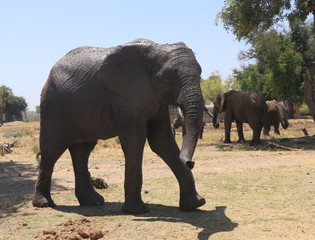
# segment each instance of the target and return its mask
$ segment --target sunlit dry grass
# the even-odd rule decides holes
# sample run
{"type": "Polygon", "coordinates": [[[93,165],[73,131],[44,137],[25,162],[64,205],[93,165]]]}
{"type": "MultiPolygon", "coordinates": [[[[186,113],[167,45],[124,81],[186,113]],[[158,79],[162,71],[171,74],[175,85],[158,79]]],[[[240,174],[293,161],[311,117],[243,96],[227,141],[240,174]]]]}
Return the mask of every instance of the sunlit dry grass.
{"type": "MultiPolygon", "coordinates": [[[[282,151],[274,152],[267,149],[256,149],[235,143],[237,136],[235,125],[233,124],[231,138],[233,142],[229,151],[217,151],[224,138],[224,125],[215,130],[211,125],[206,126],[203,140],[199,140],[195,155],[196,165],[193,170],[198,191],[208,202],[197,211],[183,212],[178,210],[179,191],[177,182],[170,169],[150,149],[146,143],[144,152],[142,197],[152,211],[141,216],[123,215],[120,210],[124,200],[124,156],[117,138],[99,141],[91,156],[89,167],[92,176],[103,178],[109,185],[109,189],[97,190],[106,200],[105,206],[95,207],[79,207],[74,192],[74,175],[68,150],[56,164],[53,176],[52,195],[58,207],[40,209],[31,207],[31,201],[36,175],[35,153],[38,149],[39,123],[27,123],[17,122],[6,124],[0,128],[0,136],[3,142],[13,142],[17,136],[12,134],[15,130],[19,135],[19,144],[13,148],[13,153],[0,158],[0,217],[5,221],[0,221],[0,238],[11,240],[20,239],[42,239],[44,230],[62,231],[66,226],[60,224],[70,220],[85,218],[100,226],[106,235],[103,239],[244,239],[286,239],[290,240],[301,239],[314,239],[314,196],[315,156],[314,150],[295,152],[282,151]]],[[[281,136],[271,135],[262,139],[274,139],[304,137],[301,127],[306,127],[310,135],[315,135],[315,124],[310,120],[291,120],[291,127],[286,130],[280,128],[281,136]]],[[[250,141],[252,133],[248,126],[244,125],[245,138],[250,141]]],[[[181,131],[176,133],[176,140],[180,147],[182,140],[181,131]]]]}

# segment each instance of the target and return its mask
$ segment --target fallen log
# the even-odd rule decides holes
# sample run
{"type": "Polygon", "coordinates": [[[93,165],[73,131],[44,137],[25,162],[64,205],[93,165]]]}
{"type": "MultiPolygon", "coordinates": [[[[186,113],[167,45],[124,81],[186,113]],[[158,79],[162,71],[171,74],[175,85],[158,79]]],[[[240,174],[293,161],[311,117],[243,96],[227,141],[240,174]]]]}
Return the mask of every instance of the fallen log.
{"type": "Polygon", "coordinates": [[[11,148],[14,147],[15,143],[20,139],[16,139],[13,143],[9,143],[5,142],[0,143],[0,152],[1,156],[5,156],[3,155],[8,154],[12,153],[12,152],[11,148]]]}
{"type": "Polygon", "coordinates": [[[302,127],[301,129],[305,136],[309,136],[308,132],[305,127],[302,127]]]}
{"type": "Polygon", "coordinates": [[[303,148],[294,148],[288,147],[281,145],[271,142],[267,141],[268,144],[263,148],[265,149],[269,147],[275,147],[275,148],[287,150],[292,151],[302,151],[305,149],[303,148]]]}

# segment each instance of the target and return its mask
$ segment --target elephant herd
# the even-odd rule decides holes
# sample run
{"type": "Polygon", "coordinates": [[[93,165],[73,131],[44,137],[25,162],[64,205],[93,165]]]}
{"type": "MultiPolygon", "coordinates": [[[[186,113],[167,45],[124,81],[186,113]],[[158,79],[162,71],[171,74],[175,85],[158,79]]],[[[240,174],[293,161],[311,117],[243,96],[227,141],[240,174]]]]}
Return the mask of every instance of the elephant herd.
{"type": "MultiPolygon", "coordinates": [[[[245,142],[243,131],[243,123],[248,123],[253,132],[253,136],[250,145],[260,144],[260,137],[262,129],[264,135],[268,136],[272,125],[274,128],[274,133],[280,135],[279,127],[280,123],[285,130],[289,127],[287,110],[284,104],[275,100],[265,101],[263,97],[256,93],[252,92],[243,92],[231,90],[225,93],[221,93],[214,99],[213,104],[214,105],[212,114],[205,110],[204,113],[209,114],[212,118],[213,127],[217,129],[220,125],[218,122],[218,114],[224,112],[225,114],[224,120],[225,134],[225,138],[224,143],[231,143],[230,137],[231,125],[235,120],[239,139],[238,142],[245,142]]],[[[173,133],[175,136],[175,130],[183,125],[182,132],[185,136],[184,122],[184,118],[181,112],[180,107],[177,110],[177,116],[173,122],[173,133]]],[[[199,136],[202,140],[202,132],[204,128],[205,122],[203,122],[199,136]]]]}
{"type": "MultiPolygon", "coordinates": [[[[193,210],[205,204],[205,199],[198,194],[192,172],[194,165],[193,156],[202,126],[203,114],[206,110],[200,86],[201,69],[193,51],[182,42],[171,44],[159,44],[147,39],[138,39],[131,42],[111,48],[87,47],[80,47],[70,51],[53,66],[41,93],[40,107],[41,111],[40,122],[40,151],[41,155],[32,203],[34,207],[55,207],[51,194],[52,173],[56,162],[67,149],[70,153],[75,177],[75,195],[81,206],[95,206],[104,204],[104,199],[92,186],[88,165],[89,157],[99,139],[107,140],[118,135],[125,159],[124,203],[122,205],[122,212],[129,214],[139,214],[148,212],[149,208],[143,201],[141,196],[143,178],[142,173],[143,151],[146,141],[155,153],[166,163],[177,179],[179,186],[179,206],[181,210],[188,211],[193,210]],[[169,106],[177,106],[182,110],[184,133],[181,149],[176,143],[170,123],[169,106]]],[[[247,122],[254,131],[252,143],[259,143],[263,120],[269,108],[262,97],[254,93],[246,93],[231,91],[218,96],[214,103],[213,124],[218,127],[216,120],[219,112],[225,111],[225,142],[230,142],[231,121],[236,120],[240,141],[244,141],[242,124],[247,122]]],[[[263,133],[268,133],[273,123],[275,127],[275,132],[279,133],[277,120],[287,126],[287,122],[280,115],[285,112],[278,109],[278,103],[270,103],[270,111],[279,111],[279,116],[272,113],[263,133]]]]}

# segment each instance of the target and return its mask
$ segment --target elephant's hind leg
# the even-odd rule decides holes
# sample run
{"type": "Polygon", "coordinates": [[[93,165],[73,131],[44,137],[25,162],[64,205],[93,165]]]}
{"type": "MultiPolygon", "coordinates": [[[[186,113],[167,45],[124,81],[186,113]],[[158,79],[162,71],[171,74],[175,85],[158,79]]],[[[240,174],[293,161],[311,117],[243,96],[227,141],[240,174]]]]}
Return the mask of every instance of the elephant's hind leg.
{"type": "Polygon", "coordinates": [[[253,128],[253,137],[251,143],[250,141],[250,146],[260,145],[261,143],[260,136],[262,128],[263,127],[256,127],[258,128],[253,128]]]}
{"type": "Polygon", "coordinates": [[[38,178],[35,185],[35,192],[33,198],[32,203],[34,207],[53,207],[55,206],[54,202],[51,197],[50,191],[51,185],[51,180],[54,166],[59,157],[60,157],[65,150],[65,148],[56,148],[52,147],[53,143],[49,147],[42,147],[45,144],[41,144],[41,154],[39,165],[39,171],[38,178]]]}
{"type": "Polygon", "coordinates": [[[88,170],[88,159],[90,154],[96,145],[97,141],[89,142],[78,143],[70,146],[69,149],[71,156],[73,164],[75,175],[75,194],[81,206],[93,206],[102,205],[104,202],[104,198],[95,191],[91,184],[90,174],[88,170]]]}

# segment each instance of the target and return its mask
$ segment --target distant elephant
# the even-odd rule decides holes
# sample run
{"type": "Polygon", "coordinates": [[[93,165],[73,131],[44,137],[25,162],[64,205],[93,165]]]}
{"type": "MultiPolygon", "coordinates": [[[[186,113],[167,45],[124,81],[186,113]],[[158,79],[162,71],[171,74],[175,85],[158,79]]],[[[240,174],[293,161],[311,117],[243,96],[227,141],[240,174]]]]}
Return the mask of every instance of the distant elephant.
{"type": "MultiPolygon", "coordinates": [[[[179,107],[177,108],[176,109],[177,115],[172,124],[173,134],[175,138],[176,130],[181,127],[182,127],[182,135],[183,137],[186,133],[186,131],[184,121],[184,117],[182,113],[182,111],[179,107]]],[[[201,126],[199,134],[199,139],[202,139],[203,137],[203,133],[204,127],[206,124],[206,123],[203,119],[201,126]]],[[[204,106],[204,110],[203,114],[208,114],[212,119],[213,117],[212,113],[210,113],[206,107],[207,106],[204,106]]]]}
{"type": "Polygon", "coordinates": [[[287,129],[289,125],[288,121],[288,117],[287,110],[283,103],[284,102],[279,102],[275,100],[271,100],[273,101],[266,101],[267,107],[267,111],[266,118],[264,123],[263,132],[264,135],[269,136],[270,128],[271,124],[274,128],[274,133],[280,135],[279,127],[279,123],[281,123],[282,127],[285,129],[287,129]]]}
{"type": "Polygon", "coordinates": [[[204,103],[200,87],[201,68],[196,59],[193,51],[183,43],[167,44],[158,44],[146,39],[140,39],[112,48],[80,47],[69,52],[54,65],[42,90],[40,107],[41,111],[40,136],[40,142],[41,160],[39,166],[39,173],[32,202],[33,206],[40,207],[55,206],[54,202],[51,197],[50,188],[53,169],[56,162],[67,148],[70,152],[75,174],[75,194],[81,206],[103,204],[105,199],[92,188],[88,166],[88,158],[96,144],[98,139],[108,139],[118,135],[125,157],[125,202],[122,208],[122,212],[135,214],[144,213],[150,211],[141,199],[143,149],[147,139],[152,150],[164,160],[174,173],[179,183],[180,191],[179,207],[183,210],[193,210],[205,204],[205,199],[199,196],[195,188],[195,184],[191,169],[195,166],[192,159],[198,139],[204,103]],[[186,132],[180,151],[172,135],[168,109],[168,105],[179,106],[184,111],[186,132]]]}
{"type": "Polygon", "coordinates": [[[260,136],[263,125],[264,119],[266,114],[267,108],[264,98],[256,93],[252,92],[241,92],[232,90],[225,93],[219,94],[214,101],[213,114],[213,125],[216,129],[220,126],[217,122],[218,113],[225,112],[225,117],[224,121],[225,129],[225,143],[231,143],[230,136],[231,124],[235,119],[239,138],[237,142],[246,142],[243,133],[243,123],[248,123],[253,131],[253,136],[250,145],[260,144],[260,136]]]}

